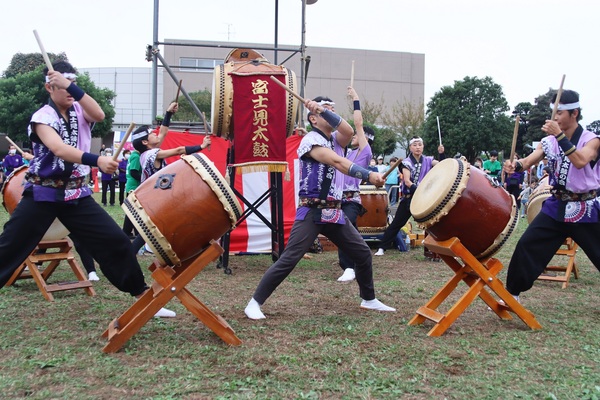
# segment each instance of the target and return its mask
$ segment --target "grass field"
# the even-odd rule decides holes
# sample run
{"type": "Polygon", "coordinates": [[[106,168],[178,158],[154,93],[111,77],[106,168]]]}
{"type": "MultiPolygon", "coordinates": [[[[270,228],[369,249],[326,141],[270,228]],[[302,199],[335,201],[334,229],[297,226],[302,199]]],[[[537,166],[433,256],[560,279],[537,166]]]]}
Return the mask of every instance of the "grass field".
{"type": "MultiPolygon", "coordinates": [[[[243,345],[236,347],[228,346],[175,300],[167,305],[178,313],[177,318],[149,321],[117,354],[103,354],[102,349],[107,342],[100,336],[112,319],[122,314],[134,301],[129,295],[119,292],[99,273],[102,281],[93,283],[98,295],[89,298],[82,289],[55,293],[55,302],[46,302],[32,280],[24,280],[0,291],[0,398],[18,399],[455,399],[600,399],[600,307],[600,274],[581,251],[576,258],[581,276],[562,290],[559,283],[539,282],[521,297],[525,307],[533,313],[544,328],[533,332],[519,319],[502,321],[477,298],[442,337],[427,337],[433,323],[407,326],[415,311],[432,297],[454,273],[445,264],[426,260],[420,247],[405,253],[389,250],[384,257],[374,257],[375,284],[378,298],[399,310],[395,314],[361,311],[356,283],[342,284],[335,282],[340,273],[335,252],[327,252],[302,261],[262,308],[268,319],[250,322],[242,311],[271,260],[268,255],[230,257],[231,276],[211,264],[188,285],[188,289],[232,326],[243,345]]],[[[503,281],[513,247],[527,224],[522,218],[516,233],[496,256],[506,266],[500,274],[503,281]]],[[[65,263],[52,278],[74,280],[65,263]]],[[[119,207],[106,208],[120,226],[123,216],[119,207]]],[[[152,257],[138,257],[147,276],[152,257]]],[[[461,283],[451,297],[454,301],[465,291],[466,285],[461,283]]],[[[2,209],[0,223],[8,217],[2,209]]],[[[442,304],[441,312],[452,305],[442,304]]]]}

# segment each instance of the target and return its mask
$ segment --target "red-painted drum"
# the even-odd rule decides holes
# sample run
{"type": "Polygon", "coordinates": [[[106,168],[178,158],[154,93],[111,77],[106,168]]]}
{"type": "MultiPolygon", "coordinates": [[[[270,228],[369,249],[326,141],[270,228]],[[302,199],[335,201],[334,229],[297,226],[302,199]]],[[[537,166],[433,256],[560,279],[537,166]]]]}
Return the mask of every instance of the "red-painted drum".
{"type": "Polygon", "coordinates": [[[388,194],[384,188],[378,188],[372,185],[360,185],[360,195],[362,206],[366,209],[366,213],[357,218],[357,225],[358,231],[362,234],[379,233],[384,232],[388,225],[388,215],[389,211],[388,198],[388,194]]]}

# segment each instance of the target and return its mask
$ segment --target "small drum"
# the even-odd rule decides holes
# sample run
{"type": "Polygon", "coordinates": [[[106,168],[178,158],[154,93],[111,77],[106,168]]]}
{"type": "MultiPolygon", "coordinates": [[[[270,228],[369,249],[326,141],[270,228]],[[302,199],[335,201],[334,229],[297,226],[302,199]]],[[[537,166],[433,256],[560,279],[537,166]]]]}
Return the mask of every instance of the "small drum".
{"type": "Polygon", "coordinates": [[[531,223],[541,210],[543,202],[548,198],[552,196],[551,191],[547,189],[535,190],[530,196],[527,206],[527,217],[528,223],[531,223]]]}
{"type": "Polygon", "coordinates": [[[209,245],[211,240],[217,240],[234,226],[242,213],[241,206],[230,187],[209,159],[201,153],[185,156],[160,170],[141,184],[138,188],[127,197],[122,206],[126,214],[150,247],[159,261],[165,265],[175,266],[199,254],[209,245]]]}
{"type": "Polygon", "coordinates": [[[483,172],[458,159],[445,159],[435,166],[423,179],[413,196],[410,209],[415,221],[437,241],[443,241],[455,237],[459,238],[462,244],[478,259],[490,257],[499,250],[513,232],[518,222],[518,212],[515,199],[483,172]]]}
{"type": "MultiPolygon", "coordinates": [[[[294,72],[282,66],[270,64],[261,54],[251,49],[233,49],[226,58],[223,65],[219,65],[214,68],[211,109],[211,116],[213,132],[216,136],[227,138],[233,135],[234,130],[232,120],[234,110],[233,97],[233,82],[230,74],[234,72],[249,75],[285,75],[285,85],[294,92],[297,88],[296,77],[294,72]]],[[[289,138],[293,133],[299,102],[292,94],[286,93],[286,131],[289,138]]]]}
{"type": "Polygon", "coordinates": [[[378,188],[372,185],[360,185],[360,195],[362,206],[366,209],[366,213],[357,218],[357,226],[359,233],[363,234],[378,233],[384,232],[388,225],[388,215],[389,211],[388,198],[388,192],[383,188],[378,188]]]}
{"type": "MultiPolygon", "coordinates": [[[[3,204],[8,213],[11,214],[16,208],[22,197],[25,181],[25,176],[29,166],[22,166],[13,171],[7,178],[2,188],[3,204]]],[[[55,219],[43,237],[42,241],[60,240],[65,238],[69,233],[68,229],[57,219],[55,219]]]]}

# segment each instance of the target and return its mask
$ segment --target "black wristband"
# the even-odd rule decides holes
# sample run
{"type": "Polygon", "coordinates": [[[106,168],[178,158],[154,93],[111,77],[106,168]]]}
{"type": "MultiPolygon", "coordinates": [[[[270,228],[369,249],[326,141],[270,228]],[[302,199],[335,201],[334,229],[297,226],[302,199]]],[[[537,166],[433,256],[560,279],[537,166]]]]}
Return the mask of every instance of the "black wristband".
{"type": "Polygon", "coordinates": [[[566,156],[570,155],[571,154],[576,151],[576,148],[565,135],[561,131],[561,134],[556,137],[558,141],[558,144],[561,148],[566,156]]]}
{"type": "Polygon", "coordinates": [[[515,163],[516,164],[515,168],[515,172],[519,172],[523,171],[523,166],[521,162],[517,160],[515,163]]]}
{"type": "Polygon", "coordinates": [[[353,107],[354,111],[359,111],[361,110],[360,105],[360,101],[358,100],[354,100],[353,103],[353,107]]]}
{"type": "Polygon", "coordinates": [[[446,159],[446,157],[445,152],[443,153],[438,153],[438,161],[442,161],[442,160],[446,159]]]}
{"type": "Polygon", "coordinates": [[[336,128],[340,125],[342,121],[342,117],[327,109],[326,109],[320,114],[331,127],[335,129],[336,128]]]}
{"type": "Polygon", "coordinates": [[[166,111],[162,123],[163,126],[169,127],[170,125],[171,115],[172,117],[173,113],[169,111],[166,111]]]}
{"type": "Polygon", "coordinates": [[[85,151],[82,155],[81,162],[83,165],[94,166],[98,166],[98,163],[99,155],[94,154],[86,152],[85,151]]]}
{"type": "Polygon", "coordinates": [[[202,146],[200,145],[197,145],[193,146],[185,146],[185,153],[186,155],[190,155],[194,153],[198,152],[202,150],[202,146]]]}
{"type": "Polygon", "coordinates": [[[81,100],[85,94],[85,92],[73,82],[71,82],[71,84],[67,87],[66,91],[77,101],[81,100]]]}

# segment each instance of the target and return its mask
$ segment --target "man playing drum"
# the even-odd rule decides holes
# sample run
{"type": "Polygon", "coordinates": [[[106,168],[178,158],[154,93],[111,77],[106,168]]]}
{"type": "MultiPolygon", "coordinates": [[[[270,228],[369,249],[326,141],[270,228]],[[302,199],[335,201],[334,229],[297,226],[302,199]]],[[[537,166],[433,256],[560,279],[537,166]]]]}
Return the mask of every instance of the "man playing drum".
{"type": "MultiPolygon", "coordinates": [[[[71,232],[99,264],[104,274],[112,284],[122,291],[138,297],[148,289],[140,266],[131,251],[128,238],[112,218],[92,197],[92,192],[85,177],[90,173],[90,166],[97,166],[111,175],[119,164],[110,157],[90,154],[91,130],[95,122],[103,121],[105,115],[98,103],[75,84],[76,70],[67,62],[61,61],[54,64],[52,71],[44,70],[46,91],[50,94],[50,102],[33,114],[28,131],[29,137],[33,144],[34,157],[30,163],[22,198],[15,209],[0,236],[0,287],[4,286],[14,272],[32,252],[56,218],[71,232]]],[[[162,308],[156,316],[161,316],[164,311],[175,314],[162,308]]]]}
{"type": "Polygon", "coordinates": [[[432,156],[423,156],[423,150],[424,146],[423,141],[420,137],[413,137],[409,142],[410,155],[403,160],[401,164],[402,174],[402,197],[400,201],[392,223],[386,229],[378,245],[378,251],[374,254],[377,256],[383,256],[386,249],[392,244],[400,230],[408,221],[411,217],[410,204],[414,193],[418,185],[429,171],[440,161],[445,158],[443,145],[438,146],[439,160],[435,160],[432,156]]]}
{"type": "MultiPolygon", "coordinates": [[[[582,118],[578,92],[566,89],[562,94],[555,118],[546,121],[542,129],[547,135],[530,155],[523,159],[516,160],[511,163],[505,162],[504,167],[505,173],[526,170],[547,156],[550,171],[549,180],[552,195],[543,202],[541,210],[529,225],[517,244],[508,268],[506,286],[508,291],[518,300],[521,293],[530,289],[535,281],[544,270],[566,238],[571,237],[584,251],[594,265],[600,269],[600,247],[597,243],[600,236],[600,201],[597,196],[600,185],[600,176],[596,162],[600,145],[600,138],[595,134],[582,128],[578,121],[582,118]]],[[[557,101],[555,94],[551,103],[557,101]]]]}
{"type": "Polygon", "coordinates": [[[309,111],[308,118],[313,130],[303,138],[297,151],[300,159],[300,200],[294,224],[286,247],[280,258],[266,271],[245,310],[247,317],[251,319],[261,319],[266,318],[260,308],[283,280],[289,275],[320,233],[324,234],[345,253],[356,262],[355,273],[362,300],[360,307],[366,309],[392,312],[396,309],[387,306],[376,299],[373,281],[371,251],[357,230],[345,217],[341,209],[343,173],[379,186],[384,184],[381,174],[370,171],[353,163],[348,159],[338,155],[350,142],[353,134],[353,128],[338,115],[333,112],[327,103],[307,100],[305,106],[309,111]]]}
{"type": "MultiPolygon", "coordinates": [[[[372,151],[370,145],[374,139],[373,130],[366,134],[361,111],[359,98],[356,92],[352,87],[348,87],[348,95],[352,98],[354,111],[353,116],[356,133],[352,137],[351,148],[345,149],[342,155],[354,163],[362,167],[366,168],[372,156],[372,151]]],[[[361,179],[346,175],[343,175],[344,180],[343,187],[342,210],[345,216],[356,229],[357,225],[357,217],[363,213],[363,207],[361,204],[360,189],[361,179]]],[[[348,282],[355,279],[354,260],[338,248],[338,252],[339,264],[344,272],[337,280],[340,282],[348,282]]]]}

